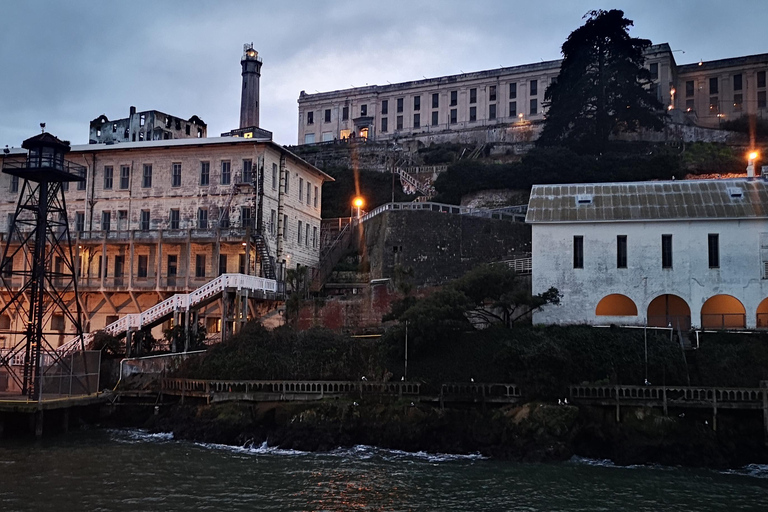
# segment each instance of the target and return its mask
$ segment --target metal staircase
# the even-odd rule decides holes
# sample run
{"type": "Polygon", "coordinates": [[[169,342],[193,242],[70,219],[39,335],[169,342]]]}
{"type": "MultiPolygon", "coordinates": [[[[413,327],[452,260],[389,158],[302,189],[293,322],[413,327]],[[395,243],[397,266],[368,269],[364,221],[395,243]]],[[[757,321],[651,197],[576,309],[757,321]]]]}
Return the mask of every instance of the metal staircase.
{"type": "MultiPolygon", "coordinates": [[[[118,320],[106,326],[103,330],[113,336],[122,336],[129,330],[139,330],[145,328],[152,327],[172,318],[178,312],[188,312],[211,302],[228,290],[245,290],[249,292],[260,292],[266,294],[275,294],[277,290],[277,281],[270,279],[242,274],[223,274],[187,294],[176,294],[140,313],[126,315],[118,320]]],[[[56,350],[61,356],[74,352],[80,347],[80,338],[76,337],[62,345],[56,350]]],[[[93,341],[94,333],[88,333],[83,335],[86,347],[93,341]]]]}
{"type": "Polygon", "coordinates": [[[258,233],[253,236],[256,250],[258,254],[263,276],[268,279],[276,280],[276,273],[275,264],[269,252],[268,242],[267,241],[263,234],[258,233]]]}
{"type": "Polygon", "coordinates": [[[434,186],[426,184],[417,179],[409,173],[404,169],[398,168],[396,173],[400,176],[401,180],[428,198],[432,198],[436,195],[436,191],[434,186]]]}

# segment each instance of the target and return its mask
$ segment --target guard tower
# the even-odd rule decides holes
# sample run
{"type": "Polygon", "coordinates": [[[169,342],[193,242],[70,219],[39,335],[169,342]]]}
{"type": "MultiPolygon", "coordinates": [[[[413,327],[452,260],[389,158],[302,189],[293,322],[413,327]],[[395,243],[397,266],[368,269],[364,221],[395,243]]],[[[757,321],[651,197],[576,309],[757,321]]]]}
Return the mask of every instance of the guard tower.
{"type": "Polygon", "coordinates": [[[69,182],[84,181],[85,167],[64,160],[64,156],[70,149],[70,144],[44,132],[23,142],[22,147],[28,151],[25,161],[6,162],[1,171],[22,182],[16,210],[10,222],[9,236],[4,245],[0,267],[0,279],[10,300],[0,308],[0,315],[6,314],[22,327],[10,332],[15,338],[9,351],[0,356],[0,369],[6,370],[29,400],[42,400],[44,383],[61,382],[63,376],[70,376],[66,389],[49,390],[45,393],[68,394],[84,392],[80,389],[72,390],[72,366],[84,364],[84,354],[81,304],[78,297],[75,267],[68,223],[64,192],[69,182]],[[68,322],[69,332],[79,337],[83,363],[75,363],[75,357],[57,354],[54,336],[58,339],[68,322]],[[23,360],[21,375],[10,367],[23,360]]]}
{"type": "Polygon", "coordinates": [[[240,120],[240,128],[259,127],[259,98],[260,78],[262,61],[257,52],[253,47],[253,43],[248,44],[244,44],[244,53],[241,59],[242,75],[242,86],[240,120]]]}

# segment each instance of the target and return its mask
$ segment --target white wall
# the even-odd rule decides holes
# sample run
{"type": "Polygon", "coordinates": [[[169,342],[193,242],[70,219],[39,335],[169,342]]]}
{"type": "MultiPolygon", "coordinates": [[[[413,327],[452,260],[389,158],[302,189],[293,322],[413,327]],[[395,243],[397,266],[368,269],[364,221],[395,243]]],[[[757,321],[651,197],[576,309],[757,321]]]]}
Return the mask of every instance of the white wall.
{"type": "Polygon", "coordinates": [[[760,233],[768,233],[768,220],[724,220],[580,223],[566,224],[534,224],[532,231],[532,283],[534,295],[555,286],[563,295],[560,306],[550,306],[534,315],[534,323],[574,324],[581,323],[605,325],[610,323],[644,325],[649,303],[660,294],[677,294],[689,304],[692,326],[701,326],[701,307],[708,298],[718,294],[729,294],[739,299],[746,309],[747,328],[755,328],[757,307],[768,295],[768,280],[762,279],[760,233]],[[595,309],[601,298],[614,293],[624,294],[634,301],[638,310],[638,317],[595,316],[595,309]],[[661,234],[673,234],[673,268],[662,270],[661,253],[661,234]],[[710,269],[708,259],[708,236],[711,232],[719,234],[720,269],[710,269]],[[573,269],[573,235],[582,235],[584,239],[584,269],[573,269]],[[627,235],[627,268],[618,269],[616,259],[616,235],[627,235]]]}

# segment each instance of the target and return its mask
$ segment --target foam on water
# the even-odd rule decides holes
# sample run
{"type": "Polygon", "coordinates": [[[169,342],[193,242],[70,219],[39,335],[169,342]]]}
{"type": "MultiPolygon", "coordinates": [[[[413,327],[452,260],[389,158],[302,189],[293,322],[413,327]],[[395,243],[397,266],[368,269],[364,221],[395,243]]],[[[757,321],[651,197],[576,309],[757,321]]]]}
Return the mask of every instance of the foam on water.
{"type": "Polygon", "coordinates": [[[768,479],[768,464],[749,464],[741,468],[737,469],[725,470],[721,472],[724,474],[731,474],[754,477],[764,479],[768,479]]]}
{"type": "Polygon", "coordinates": [[[269,447],[266,441],[258,445],[250,441],[243,446],[230,445],[215,443],[193,443],[197,446],[208,449],[217,450],[222,450],[241,454],[256,455],[272,455],[289,456],[308,455],[310,452],[301,451],[297,450],[283,449],[276,447],[269,447]]]}
{"type": "Polygon", "coordinates": [[[112,439],[120,443],[133,444],[145,442],[168,442],[174,440],[173,434],[169,432],[151,433],[142,429],[110,429],[108,431],[112,439]]]}

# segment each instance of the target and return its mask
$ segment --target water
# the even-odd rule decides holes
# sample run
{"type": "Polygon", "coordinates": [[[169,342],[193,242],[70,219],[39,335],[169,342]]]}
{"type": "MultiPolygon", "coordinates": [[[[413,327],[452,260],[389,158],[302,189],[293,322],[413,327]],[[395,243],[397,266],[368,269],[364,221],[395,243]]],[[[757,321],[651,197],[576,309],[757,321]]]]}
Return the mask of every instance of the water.
{"type": "Polygon", "coordinates": [[[638,510],[657,511],[768,510],[768,466],[754,465],[728,472],[658,467],[614,467],[610,462],[578,459],[558,464],[520,464],[490,460],[475,456],[459,456],[413,453],[358,447],[320,454],[271,449],[261,445],[242,448],[175,441],[168,435],[149,435],[139,431],[117,430],[80,432],[38,442],[5,441],[0,446],[0,511],[254,511],[469,511],[546,510],[579,511],[638,510]]]}

